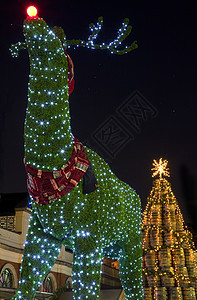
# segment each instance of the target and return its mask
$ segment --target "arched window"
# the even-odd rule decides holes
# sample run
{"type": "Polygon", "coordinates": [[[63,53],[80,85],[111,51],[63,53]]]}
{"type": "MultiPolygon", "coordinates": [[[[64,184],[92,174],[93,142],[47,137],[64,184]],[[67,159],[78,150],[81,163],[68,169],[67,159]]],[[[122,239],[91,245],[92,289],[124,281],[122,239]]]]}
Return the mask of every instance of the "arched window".
{"type": "Polygon", "coordinates": [[[53,293],[53,288],[52,279],[49,277],[47,277],[44,282],[43,287],[43,292],[53,293]]]}
{"type": "Polygon", "coordinates": [[[67,290],[68,288],[68,290],[73,288],[72,279],[71,277],[68,277],[65,282],[65,286],[67,290]]]}
{"type": "Polygon", "coordinates": [[[8,288],[12,288],[13,286],[13,279],[11,271],[7,268],[5,269],[4,269],[0,276],[0,287],[8,288]]]}
{"type": "Polygon", "coordinates": [[[57,288],[57,284],[56,279],[53,273],[51,271],[45,278],[42,284],[39,289],[40,293],[41,292],[53,293],[57,288]]]}
{"type": "Polygon", "coordinates": [[[5,263],[1,269],[0,272],[0,287],[15,288],[17,288],[18,284],[18,278],[17,273],[15,268],[12,264],[8,263],[5,263]]]}

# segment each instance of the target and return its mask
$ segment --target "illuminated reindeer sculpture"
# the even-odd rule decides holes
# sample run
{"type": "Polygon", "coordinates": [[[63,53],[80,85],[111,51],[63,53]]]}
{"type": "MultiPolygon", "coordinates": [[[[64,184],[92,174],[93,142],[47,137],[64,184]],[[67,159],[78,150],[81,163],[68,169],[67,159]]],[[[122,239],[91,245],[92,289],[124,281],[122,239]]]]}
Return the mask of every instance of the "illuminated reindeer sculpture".
{"type": "Polygon", "coordinates": [[[102,18],[98,19],[97,25],[91,24],[90,28],[92,32],[87,42],[78,40],[67,40],[62,29],[58,28],[51,30],[42,18],[41,19],[36,13],[26,18],[23,25],[25,42],[12,45],[11,50],[13,56],[17,56],[19,50],[23,48],[28,50],[30,62],[30,70],[28,90],[28,104],[25,123],[25,163],[28,187],[32,202],[32,212],[25,245],[18,289],[13,299],[34,299],[36,291],[55,263],[61,248],[61,244],[74,251],[74,259],[72,272],[74,299],[99,299],[102,260],[104,256],[119,259],[119,270],[121,282],[127,299],[143,299],[142,288],[141,259],[141,205],[139,197],[131,187],[117,178],[110,169],[108,165],[98,154],[81,144],[72,134],[70,125],[69,102],[69,94],[73,88],[73,64],[65,49],[70,46],[77,45],[94,49],[107,49],[116,54],[123,54],[132,50],[137,47],[135,42],[122,50],[118,50],[118,46],[131,31],[127,18],[118,33],[118,38],[108,45],[98,45],[94,43],[102,24],[102,18]]]}

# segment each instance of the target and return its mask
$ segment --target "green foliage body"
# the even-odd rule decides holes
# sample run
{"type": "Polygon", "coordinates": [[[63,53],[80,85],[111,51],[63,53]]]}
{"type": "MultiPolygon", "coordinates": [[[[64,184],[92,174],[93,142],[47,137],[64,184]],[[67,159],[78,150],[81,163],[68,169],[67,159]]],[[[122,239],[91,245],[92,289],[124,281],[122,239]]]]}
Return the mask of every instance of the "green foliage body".
{"type": "MultiPolygon", "coordinates": [[[[13,299],[24,299],[29,300],[34,299],[36,290],[53,266],[63,244],[74,251],[73,273],[72,274],[74,294],[74,299],[99,299],[102,258],[107,256],[118,259],[120,264],[120,277],[127,299],[143,299],[142,290],[141,258],[142,254],[141,245],[141,206],[139,197],[132,188],[117,178],[112,172],[106,162],[93,151],[85,147],[88,158],[91,162],[93,170],[98,182],[98,189],[87,196],[82,193],[82,180],[75,189],[58,200],[48,205],[40,205],[32,202],[32,214],[28,230],[24,252],[20,278],[20,284],[17,292],[13,299]]],[[[25,159],[27,163],[39,169],[46,170],[60,169],[70,158],[73,148],[73,138],[70,127],[70,121],[68,95],[68,63],[61,42],[42,19],[38,18],[24,20],[24,28],[25,42],[11,47],[14,55],[21,48],[26,48],[29,54],[30,62],[30,71],[28,91],[28,105],[25,123],[25,159]]]]}

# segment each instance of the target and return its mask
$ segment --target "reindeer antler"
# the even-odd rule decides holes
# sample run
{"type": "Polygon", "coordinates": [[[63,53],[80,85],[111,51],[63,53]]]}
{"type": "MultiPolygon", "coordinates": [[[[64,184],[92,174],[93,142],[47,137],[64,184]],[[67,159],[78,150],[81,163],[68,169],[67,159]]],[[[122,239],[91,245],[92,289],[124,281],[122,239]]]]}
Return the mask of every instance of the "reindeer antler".
{"type": "Polygon", "coordinates": [[[108,49],[113,53],[121,55],[129,52],[137,48],[138,47],[137,42],[138,41],[134,41],[130,46],[126,46],[124,49],[120,50],[116,49],[120,44],[121,46],[122,41],[126,39],[129,34],[131,33],[132,27],[132,26],[127,24],[129,24],[129,19],[127,18],[125,18],[121,28],[118,31],[118,35],[116,39],[112,42],[107,45],[106,49],[108,49]]]}
{"type": "Polygon", "coordinates": [[[20,50],[28,48],[27,47],[27,43],[25,42],[19,42],[15,44],[12,44],[9,50],[10,50],[12,56],[14,57],[18,57],[19,53],[20,50]]]}
{"type": "MultiPolygon", "coordinates": [[[[66,40],[65,35],[64,33],[64,38],[62,41],[66,47],[76,46],[78,47],[80,46],[93,49],[102,49],[100,50],[106,49],[110,51],[112,53],[121,55],[129,52],[137,48],[138,46],[136,41],[135,41],[129,46],[127,46],[123,49],[117,49],[121,44],[123,40],[127,39],[126,38],[130,33],[132,29],[132,25],[128,25],[129,23],[129,19],[127,18],[124,19],[122,26],[118,31],[117,38],[113,41],[108,44],[102,43],[103,44],[98,44],[94,43],[102,27],[103,23],[103,18],[99,17],[97,22],[96,25],[92,23],[89,26],[91,33],[87,41],[79,40],[66,40]]],[[[61,33],[61,37],[63,37],[62,31],[61,33]]]]}

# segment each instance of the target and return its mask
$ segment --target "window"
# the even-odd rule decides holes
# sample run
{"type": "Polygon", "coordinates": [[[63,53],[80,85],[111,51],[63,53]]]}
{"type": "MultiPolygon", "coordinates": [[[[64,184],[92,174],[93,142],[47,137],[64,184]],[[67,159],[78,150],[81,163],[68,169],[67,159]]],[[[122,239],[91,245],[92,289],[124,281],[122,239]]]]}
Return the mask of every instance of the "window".
{"type": "Polygon", "coordinates": [[[12,275],[11,271],[7,268],[5,269],[4,269],[0,276],[0,287],[8,288],[12,288],[13,286],[13,282],[12,275]]]}
{"type": "Polygon", "coordinates": [[[53,293],[57,288],[57,284],[56,279],[53,273],[51,271],[45,278],[42,284],[39,289],[40,292],[53,293]]]}
{"type": "Polygon", "coordinates": [[[73,288],[72,279],[73,278],[69,277],[66,279],[65,285],[66,289],[70,290],[71,289],[73,288]]]}
{"type": "Polygon", "coordinates": [[[52,280],[50,277],[47,277],[44,282],[43,286],[43,290],[44,292],[53,293],[53,289],[52,280]]]}

